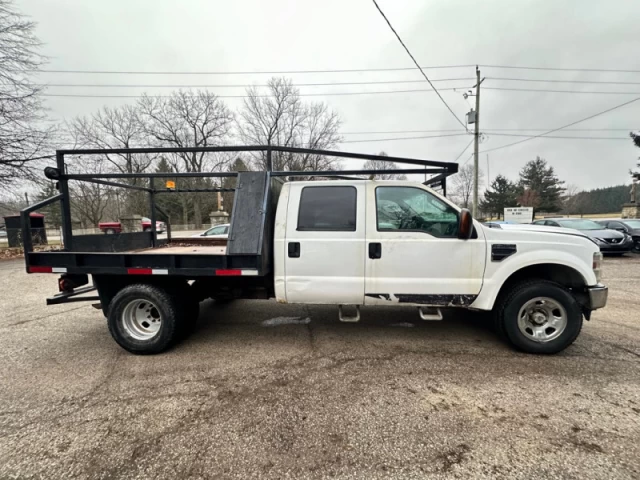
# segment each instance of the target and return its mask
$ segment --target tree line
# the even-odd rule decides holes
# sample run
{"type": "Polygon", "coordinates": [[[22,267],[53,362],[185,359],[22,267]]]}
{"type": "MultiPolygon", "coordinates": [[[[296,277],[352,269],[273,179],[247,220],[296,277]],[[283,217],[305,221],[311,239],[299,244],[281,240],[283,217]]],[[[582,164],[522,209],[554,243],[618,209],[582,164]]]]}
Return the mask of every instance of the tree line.
{"type": "Polygon", "coordinates": [[[557,177],[553,168],[543,158],[538,157],[526,163],[520,172],[518,181],[512,181],[502,175],[496,176],[484,193],[484,197],[479,206],[481,211],[487,216],[501,218],[504,208],[511,207],[534,207],[534,213],[585,214],[613,213],[620,212],[623,204],[629,201],[630,185],[621,185],[594,189],[586,191],[581,191],[574,185],[567,185],[557,177]]]}

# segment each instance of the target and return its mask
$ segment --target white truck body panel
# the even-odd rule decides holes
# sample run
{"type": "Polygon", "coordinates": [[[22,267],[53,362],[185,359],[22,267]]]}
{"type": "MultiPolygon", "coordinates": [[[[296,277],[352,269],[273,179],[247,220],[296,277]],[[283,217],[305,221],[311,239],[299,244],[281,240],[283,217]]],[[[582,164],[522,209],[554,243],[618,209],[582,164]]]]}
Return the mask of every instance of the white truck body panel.
{"type": "MultiPolygon", "coordinates": [[[[439,238],[422,231],[377,231],[376,202],[375,189],[380,186],[416,187],[415,182],[383,181],[372,181],[367,184],[367,205],[373,206],[367,210],[366,244],[373,242],[381,243],[382,258],[374,259],[366,258],[365,304],[377,304],[388,305],[390,301],[398,301],[407,304],[424,304],[430,296],[452,295],[456,296],[477,295],[481,290],[484,270],[486,243],[480,229],[477,239],[463,240],[456,238],[439,238]],[[417,301],[405,301],[411,296],[417,301]]],[[[427,188],[420,187],[458,210],[450,201],[427,188]]]]}
{"type": "Polygon", "coordinates": [[[294,182],[283,185],[276,213],[274,239],[275,296],[279,302],[321,304],[384,304],[460,306],[483,310],[491,310],[504,283],[516,272],[531,265],[554,264],[570,267],[581,275],[587,287],[598,283],[592,268],[593,257],[600,249],[579,231],[528,225],[503,225],[499,228],[488,228],[474,221],[477,237],[466,240],[433,236],[423,231],[409,230],[377,230],[376,188],[382,186],[422,188],[459,212],[459,208],[432,190],[415,182],[342,181],[294,182]],[[299,231],[297,227],[301,193],[304,187],[319,186],[353,186],[357,191],[357,215],[355,231],[299,231]],[[492,260],[493,245],[515,247],[515,253],[500,260],[492,260]],[[290,258],[287,249],[290,242],[300,242],[300,258],[290,258]],[[370,259],[369,245],[374,242],[381,244],[381,258],[370,259]]]}
{"type": "Polygon", "coordinates": [[[364,232],[366,216],[365,181],[352,181],[347,184],[343,181],[329,181],[325,182],[294,182],[289,185],[289,201],[287,205],[287,220],[285,228],[285,243],[296,242],[300,244],[301,258],[291,258],[287,255],[286,246],[284,251],[284,276],[286,299],[288,303],[331,304],[362,304],[364,296],[365,254],[364,232]],[[356,231],[298,231],[298,225],[300,199],[303,188],[308,187],[312,188],[320,185],[324,187],[333,185],[342,186],[348,185],[356,188],[356,231]]]}
{"type": "Polygon", "coordinates": [[[529,225],[504,225],[500,229],[483,227],[487,241],[487,260],[482,291],[471,307],[483,310],[491,310],[502,285],[512,275],[523,268],[534,265],[543,264],[555,264],[567,266],[577,271],[584,279],[586,286],[596,285],[597,281],[592,268],[593,254],[599,251],[598,247],[579,232],[568,229],[544,227],[541,228],[529,225]],[[499,262],[491,261],[491,252],[493,244],[516,244],[517,253],[499,262]]]}

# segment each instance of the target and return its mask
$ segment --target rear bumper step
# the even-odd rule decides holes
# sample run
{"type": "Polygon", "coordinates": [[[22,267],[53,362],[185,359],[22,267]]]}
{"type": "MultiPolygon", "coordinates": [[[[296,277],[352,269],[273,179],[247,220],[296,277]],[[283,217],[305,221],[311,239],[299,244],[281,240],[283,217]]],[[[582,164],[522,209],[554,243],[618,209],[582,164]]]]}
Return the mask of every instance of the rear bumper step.
{"type": "Polygon", "coordinates": [[[64,292],[56,295],[52,297],[46,299],[46,305],[53,305],[65,303],[70,303],[86,301],[100,301],[99,296],[79,296],[96,290],[96,286],[93,285],[85,287],[76,289],[70,292],[64,292]]]}

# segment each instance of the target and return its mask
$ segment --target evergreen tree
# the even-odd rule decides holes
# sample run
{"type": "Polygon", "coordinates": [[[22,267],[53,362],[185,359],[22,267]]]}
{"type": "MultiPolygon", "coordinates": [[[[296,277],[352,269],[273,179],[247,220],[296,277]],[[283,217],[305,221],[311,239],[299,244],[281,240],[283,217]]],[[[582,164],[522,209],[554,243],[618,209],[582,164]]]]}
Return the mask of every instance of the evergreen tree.
{"type": "Polygon", "coordinates": [[[547,161],[537,156],[536,159],[528,162],[521,170],[518,186],[520,197],[530,197],[535,196],[537,205],[532,205],[538,210],[546,212],[559,212],[562,208],[562,194],[565,190],[563,181],[559,180],[554,171],[553,167],[547,165],[547,161]],[[529,191],[528,195],[524,194],[529,191]]]}
{"type": "Polygon", "coordinates": [[[480,209],[485,212],[498,215],[498,218],[500,218],[506,207],[513,207],[517,206],[517,188],[515,184],[502,175],[498,175],[492,182],[489,188],[485,192],[484,199],[480,204],[480,209]]]}

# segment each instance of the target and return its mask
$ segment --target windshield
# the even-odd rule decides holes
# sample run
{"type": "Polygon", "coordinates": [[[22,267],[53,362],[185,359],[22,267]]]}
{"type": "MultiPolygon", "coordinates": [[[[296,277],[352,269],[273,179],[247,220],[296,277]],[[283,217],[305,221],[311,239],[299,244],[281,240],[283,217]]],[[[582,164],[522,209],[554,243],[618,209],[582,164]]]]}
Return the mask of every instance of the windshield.
{"type": "Polygon", "coordinates": [[[556,222],[563,227],[576,229],[581,230],[600,230],[604,228],[603,226],[599,224],[594,221],[585,219],[557,219],[556,222]]]}
{"type": "Polygon", "coordinates": [[[640,229],[640,220],[626,220],[624,223],[628,226],[633,229],[640,229]]]}

